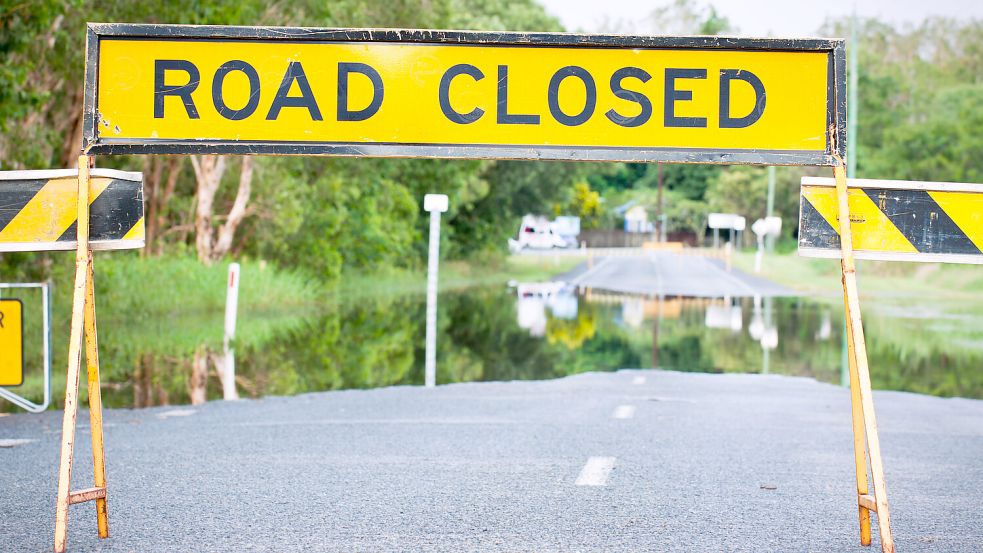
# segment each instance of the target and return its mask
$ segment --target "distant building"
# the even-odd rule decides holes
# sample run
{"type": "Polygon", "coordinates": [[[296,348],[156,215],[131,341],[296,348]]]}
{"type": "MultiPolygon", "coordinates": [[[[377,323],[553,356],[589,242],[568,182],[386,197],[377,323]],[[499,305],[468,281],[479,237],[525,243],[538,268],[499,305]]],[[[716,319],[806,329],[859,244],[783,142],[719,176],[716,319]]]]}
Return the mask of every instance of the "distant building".
{"type": "Polygon", "coordinates": [[[643,206],[638,204],[636,200],[632,200],[614,209],[615,213],[622,216],[624,220],[624,231],[628,233],[649,233],[654,232],[654,225],[649,219],[647,209],[643,206]]]}

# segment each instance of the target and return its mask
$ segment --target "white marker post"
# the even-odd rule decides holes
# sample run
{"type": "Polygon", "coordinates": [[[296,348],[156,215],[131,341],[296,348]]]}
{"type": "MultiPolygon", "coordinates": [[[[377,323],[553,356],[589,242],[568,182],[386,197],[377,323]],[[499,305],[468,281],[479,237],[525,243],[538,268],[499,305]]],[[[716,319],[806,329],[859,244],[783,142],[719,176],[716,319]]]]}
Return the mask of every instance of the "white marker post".
{"type": "Polygon", "coordinates": [[[227,299],[225,315],[225,328],[223,345],[224,351],[224,368],[222,381],[223,385],[223,400],[237,400],[238,396],[235,384],[235,354],[232,345],[236,330],[237,309],[240,274],[240,265],[232,262],[229,266],[227,289],[227,299]]]}
{"type": "Polygon", "coordinates": [[[751,228],[757,238],[757,244],[758,248],[755,257],[755,273],[760,273],[762,260],[765,248],[766,238],[772,245],[774,241],[780,235],[782,223],[781,217],[770,216],[755,221],[751,228]]]}
{"type": "Polygon", "coordinates": [[[426,327],[425,387],[434,387],[436,383],[436,329],[440,231],[440,223],[441,213],[448,210],[448,196],[441,194],[427,194],[424,199],[424,210],[430,212],[430,229],[429,244],[426,327]]]}

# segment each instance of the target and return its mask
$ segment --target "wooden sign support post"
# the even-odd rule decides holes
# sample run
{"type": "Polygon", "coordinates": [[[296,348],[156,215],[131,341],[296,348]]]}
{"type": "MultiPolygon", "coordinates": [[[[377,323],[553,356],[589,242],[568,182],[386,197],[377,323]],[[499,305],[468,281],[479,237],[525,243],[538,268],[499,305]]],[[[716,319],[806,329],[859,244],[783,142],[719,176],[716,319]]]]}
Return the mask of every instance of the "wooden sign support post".
{"type": "Polygon", "coordinates": [[[81,155],[78,161],[77,232],[76,274],[74,287],[65,401],[57,498],[54,549],[56,553],[64,552],[67,544],[68,514],[70,505],[95,500],[99,537],[109,537],[100,380],[93,275],[93,261],[89,238],[90,155],[81,155]],[[94,488],[71,492],[71,478],[78,404],[78,389],[82,356],[83,338],[88,378],[88,397],[94,473],[94,488]]]}
{"type": "Polygon", "coordinates": [[[890,524],[889,508],[873,403],[864,333],[862,323],[854,257],[845,167],[841,160],[841,164],[833,168],[836,187],[841,253],[841,266],[849,356],[850,382],[859,515],[861,544],[867,546],[871,544],[871,510],[877,513],[882,552],[893,553],[894,547],[890,524]],[[868,454],[871,474],[874,486],[874,494],[869,493],[867,472],[868,454]]]}

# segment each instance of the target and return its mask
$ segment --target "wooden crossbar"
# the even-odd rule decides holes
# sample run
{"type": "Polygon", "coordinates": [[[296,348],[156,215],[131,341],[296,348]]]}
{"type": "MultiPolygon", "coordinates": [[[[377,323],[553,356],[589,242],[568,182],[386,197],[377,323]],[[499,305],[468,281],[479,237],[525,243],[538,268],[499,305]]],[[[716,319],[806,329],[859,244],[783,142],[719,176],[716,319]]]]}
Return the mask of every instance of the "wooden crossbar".
{"type": "Polygon", "coordinates": [[[70,493],[69,498],[69,503],[74,504],[106,498],[106,487],[94,487],[73,492],[70,493]]]}
{"type": "Polygon", "coordinates": [[[877,505],[874,496],[870,495],[858,495],[858,505],[867,509],[874,512],[877,512],[877,505]]]}

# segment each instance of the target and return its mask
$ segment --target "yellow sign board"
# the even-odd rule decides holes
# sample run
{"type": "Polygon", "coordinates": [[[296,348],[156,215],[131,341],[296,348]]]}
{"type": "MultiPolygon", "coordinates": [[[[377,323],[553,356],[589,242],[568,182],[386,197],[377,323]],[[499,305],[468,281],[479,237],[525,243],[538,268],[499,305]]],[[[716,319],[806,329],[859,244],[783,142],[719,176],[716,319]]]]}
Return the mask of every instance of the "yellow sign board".
{"type": "Polygon", "coordinates": [[[0,386],[20,386],[23,382],[24,363],[23,350],[23,309],[21,301],[17,299],[0,299],[0,386]]]}
{"type": "Polygon", "coordinates": [[[322,30],[91,24],[88,48],[86,145],[90,153],[224,153],[323,154],[365,156],[462,157],[831,165],[842,122],[842,41],[722,39],[711,37],[629,37],[423,31],[322,30]]]}

